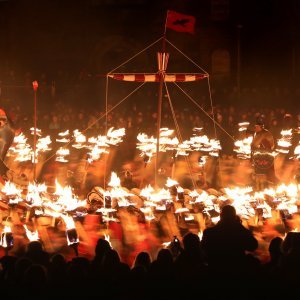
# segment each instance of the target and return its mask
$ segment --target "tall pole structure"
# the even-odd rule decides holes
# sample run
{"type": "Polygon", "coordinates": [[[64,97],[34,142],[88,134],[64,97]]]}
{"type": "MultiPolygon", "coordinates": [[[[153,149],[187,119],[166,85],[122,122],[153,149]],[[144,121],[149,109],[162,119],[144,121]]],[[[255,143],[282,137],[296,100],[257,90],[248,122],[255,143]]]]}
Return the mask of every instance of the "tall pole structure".
{"type": "Polygon", "coordinates": [[[239,24],[237,26],[237,95],[238,101],[240,100],[241,88],[240,84],[241,78],[240,79],[241,61],[241,32],[242,26],[243,25],[239,24]]]}
{"type": "Polygon", "coordinates": [[[37,81],[33,81],[32,83],[34,92],[34,130],[33,147],[33,181],[37,180],[36,179],[36,151],[37,133],[37,95],[38,83],[37,81]]]}
{"type": "Polygon", "coordinates": [[[160,135],[161,119],[163,91],[163,86],[165,78],[165,73],[168,61],[169,55],[169,54],[164,52],[164,48],[162,52],[158,52],[157,54],[159,73],[159,83],[158,104],[157,125],[157,137],[156,150],[155,171],[155,186],[157,186],[158,165],[159,161],[159,155],[160,135]]]}
{"type": "Polygon", "coordinates": [[[159,82],[158,102],[157,127],[157,138],[156,149],[155,170],[155,187],[157,187],[158,177],[158,171],[160,140],[160,136],[161,118],[162,106],[163,90],[163,86],[165,78],[165,74],[167,66],[169,55],[168,53],[165,53],[166,43],[166,34],[167,22],[169,11],[167,11],[166,22],[165,21],[164,33],[162,41],[162,51],[157,53],[158,66],[159,82]]]}

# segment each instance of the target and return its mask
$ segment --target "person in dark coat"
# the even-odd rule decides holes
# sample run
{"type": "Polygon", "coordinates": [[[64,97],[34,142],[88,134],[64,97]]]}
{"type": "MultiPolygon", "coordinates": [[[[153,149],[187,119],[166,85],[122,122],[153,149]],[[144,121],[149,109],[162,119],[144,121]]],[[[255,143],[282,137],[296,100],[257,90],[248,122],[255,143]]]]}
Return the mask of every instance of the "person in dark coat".
{"type": "Polygon", "coordinates": [[[221,209],[220,220],[215,226],[204,229],[201,245],[207,260],[209,269],[212,273],[210,274],[219,274],[223,277],[229,274],[228,279],[232,276],[237,277],[244,273],[245,270],[249,261],[247,257],[247,251],[254,252],[258,246],[258,242],[250,230],[243,226],[240,219],[237,215],[234,207],[230,205],[226,205],[221,209]]]}

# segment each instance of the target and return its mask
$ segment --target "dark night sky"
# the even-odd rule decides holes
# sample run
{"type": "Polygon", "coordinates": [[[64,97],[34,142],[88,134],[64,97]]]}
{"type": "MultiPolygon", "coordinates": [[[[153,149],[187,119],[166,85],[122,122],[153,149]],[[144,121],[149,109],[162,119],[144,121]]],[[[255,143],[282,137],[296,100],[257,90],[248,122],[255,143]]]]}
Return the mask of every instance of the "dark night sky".
{"type": "MultiPolygon", "coordinates": [[[[211,2],[207,0],[178,0],[172,1],[126,0],[112,0],[108,1],[102,0],[77,1],[61,0],[9,0],[0,2],[1,8],[1,34],[6,42],[1,44],[1,52],[11,60],[34,63],[38,64],[49,61],[62,60],[78,61],[78,64],[88,64],[89,56],[99,44],[103,47],[110,47],[102,42],[114,36],[124,37],[124,41],[118,47],[128,47],[127,43],[135,43],[142,47],[151,42],[162,34],[167,9],[172,9],[184,13],[193,15],[197,18],[196,27],[196,34],[191,38],[188,34],[169,32],[169,37],[180,42],[184,39],[199,48],[209,45],[216,39],[223,39],[226,35],[231,41],[236,38],[235,26],[239,23],[243,24],[242,37],[245,54],[253,51],[261,57],[274,53],[274,55],[286,48],[292,47],[293,43],[299,43],[299,1],[257,0],[229,1],[229,7],[230,11],[228,20],[223,22],[211,22],[211,2]],[[33,53],[35,58],[31,57],[33,53]]],[[[192,46],[191,52],[195,51],[192,46]]]]}
{"type": "MultiPolygon", "coordinates": [[[[300,1],[294,0],[228,0],[228,18],[222,21],[215,21],[212,17],[212,3],[226,3],[226,1],[198,0],[84,0],[1,0],[0,5],[0,32],[2,41],[0,45],[1,76],[11,69],[22,74],[29,71],[37,77],[44,72],[48,74],[48,78],[55,78],[58,70],[62,70],[75,78],[83,68],[92,74],[104,74],[157,39],[162,36],[167,9],[196,16],[196,34],[180,33],[168,29],[166,37],[210,73],[211,69],[211,54],[216,49],[221,48],[229,50],[231,60],[230,79],[234,84],[237,60],[237,24],[243,24],[240,35],[242,84],[249,86],[259,84],[265,79],[266,85],[282,83],[287,84],[299,74],[300,8],[300,1]]],[[[152,62],[152,57],[143,57],[136,60],[130,68],[139,69],[151,65],[156,66],[156,61],[152,62]]]]}

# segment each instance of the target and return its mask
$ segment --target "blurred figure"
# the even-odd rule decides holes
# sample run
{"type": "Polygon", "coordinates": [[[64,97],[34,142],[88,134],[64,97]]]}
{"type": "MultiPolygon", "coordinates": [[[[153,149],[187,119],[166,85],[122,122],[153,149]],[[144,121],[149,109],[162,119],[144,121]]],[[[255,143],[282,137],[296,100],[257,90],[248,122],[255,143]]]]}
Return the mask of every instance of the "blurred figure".
{"type": "Polygon", "coordinates": [[[272,153],[275,147],[275,143],[274,138],[271,132],[266,129],[265,130],[264,121],[262,118],[257,118],[254,128],[253,140],[251,146],[251,154],[252,160],[254,167],[254,172],[256,189],[259,190],[266,188],[269,184],[274,185],[278,184],[278,180],[275,175],[274,162],[274,157],[272,153]]]}
{"type": "Polygon", "coordinates": [[[281,134],[279,138],[279,142],[277,146],[278,152],[279,152],[276,157],[276,173],[281,182],[288,184],[293,180],[293,175],[297,169],[297,165],[294,160],[295,154],[294,156],[294,151],[299,142],[299,128],[297,128],[292,115],[286,112],[283,117],[281,130],[282,128],[281,134]]]}
{"type": "Polygon", "coordinates": [[[4,162],[7,154],[8,150],[13,142],[15,135],[15,133],[11,123],[10,123],[4,110],[0,109],[0,175],[5,177],[9,177],[8,171],[9,169],[4,162]]]}

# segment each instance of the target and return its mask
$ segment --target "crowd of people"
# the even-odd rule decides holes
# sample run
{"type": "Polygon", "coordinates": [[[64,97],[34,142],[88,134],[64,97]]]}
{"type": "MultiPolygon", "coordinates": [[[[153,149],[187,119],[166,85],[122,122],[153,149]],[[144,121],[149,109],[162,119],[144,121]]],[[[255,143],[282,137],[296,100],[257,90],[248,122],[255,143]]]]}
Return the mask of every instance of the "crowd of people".
{"type": "Polygon", "coordinates": [[[268,256],[263,261],[258,254],[259,243],[251,229],[243,225],[233,206],[227,204],[222,207],[219,223],[210,225],[204,232],[202,237],[192,232],[188,232],[181,238],[175,236],[170,244],[165,247],[161,246],[153,256],[145,249],[141,249],[136,255],[131,263],[124,262],[118,252],[109,241],[102,237],[97,240],[93,255],[89,258],[79,255],[68,258],[61,253],[48,253],[45,249],[42,242],[38,240],[29,242],[23,250],[16,255],[12,255],[8,252],[0,258],[0,286],[2,295],[8,295],[12,298],[20,296],[37,298],[46,297],[62,297],[81,298],[95,295],[112,299],[161,299],[167,297],[177,299],[194,296],[209,299],[215,299],[228,296],[232,299],[268,299],[275,296],[291,295],[297,291],[297,284],[299,280],[300,254],[299,250],[300,240],[300,232],[290,232],[284,237],[274,235],[268,246],[268,256]]]}
{"type": "MultiPolygon", "coordinates": [[[[105,133],[106,128],[125,128],[126,133],[121,144],[117,147],[121,148],[116,156],[112,166],[112,170],[117,171],[121,171],[124,164],[135,159],[138,154],[138,150],[136,149],[137,137],[138,133],[145,133],[149,135],[156,136],[157,113],[150,105],[143,108],[136,104],[133,104],[125,110],[111,110],[111,106],[107,107],[109,112],[106,116],[105,110],[89,109],[80,109],[62,102],[53,103],[52,111],[38,111],[37,122],[37,126],[41,131],[43,136],[50,135],[53,142],[52,146],[55,150],[55,139],[58,133],[68,130],[71,132],[76,129],[80,131],[87,136],[95,136],[105,133]]],[[[239,130],[239,123],[245,122],[249,122],[249,133],[254,135],[255,121],[260,120],[263,130],[269,132],[272,137],[272,144],[270,148],[274,150],[281,135],[281,130],[292,128],[299,137],[300,115],[297,111],[291,111],[283,108],[265,109],[259,109],[254,108],[246,110],[238,109],[233,106],[225,107],[217,106],[212,109],[207,107],[207,114],[215,119],[216,125],[215,127],[212,119],[208,117],[201,111],[191,110],[187,108],[182,110],[175,110],[176,123],[178,123],[181,136],[185,139],[189,139],[194,133],[192,128],[203,128],[203,133],[210,138],[216,138],[220,140],[221,145],[220,158],[234,158],[236,154],[234,151],[234,141],[245,138],[239,130]]],[[[32,141],[32,135],[30,132],[33,122],[33,115],[26,114],[19,105],[7,107],[6,111],[8,116],[12,121],[16,134],[23,132],[28,139],[32,141]]],[[[174,121],[171,114],[166,113],[162,115],[161,127],[165,127],[174,128],[174,121]]]]}
{"type": "MultiPolygon", "coordinates": [[[[239,299],[268,298],[274,295],[282,295],[295,291],[299,277],[299,250],[300,240],[299,233],[290,231],[284,236],[275,234],[269,244],[269,256],[265,260],[259,255],[260,241],[255,236],[251,227],[247,228],[242,224],[233,207],[229,205],[222,208],[221,219],[216,225],[208,226],[201,238],[193,232],[186,233],[181,237],[175,237],[168,247],[163,247],[154,255],[141,247],[133,261],[123,261],[122,256],[104,237],[99,239],[96,244],[93,257],[81,256],[65,257],[63,253],[46,252],[42,241],[34,241],[13,253],[8,252],[1,257],[0,289],[11,297],[23,295],[35,296],[39,298],[50,295],[56,298],[64,294],[74,298],[97,294],[115,299],[149,298],[180,298],[194,295],[214,299],[226,296],[239,299]]],[[[300,129],[300,112],[293,109],[248,107],[244,109],[239,106],[231,105],[225,106],[217,105],[213,107],[203,104],[203,108],[207,114],[187,107],[175,110],[175,115],[183,137],[191,137],[193,127],[203,127],[203,133],[212,138],[217,137],[222,144],[221,157],[232,159],[235,155],[233,148],[233,141],[240,138],[239,122],[249,122],[249,129],[256,137],[252,147],[273,149],[282,129],[300,129]],[[268,144],[257,142],[260,130],[267,130],[272,139],[265,138],[268,144]],[[208,116],[212,117],[217,123],[216,128],[208,116]]],[[[77,129],[90,136],[103,134],[106,128],[125,128],[126,134],[122,151],[118,151],[116,166],[135,160],[137,134],[142,132],[152,135],[156,135],[157,114],[155,104],[139,105],[132,102],[124,109],[113,109],[109,106],[107,116],[104,109],[83,107],[77,108],[63,101],[54,101],[50,110],[38,108],[37,125],[44,135],[56,136],[60,132],[77,129]]],[[[16,134],[23,132],[28,135],[33,123],[33,115],[21,105],[10,104],[3,108],[16,134]]],[[[165,107],[161,123],[162,127],[174,128],[174,119],[165,107]]],[[[236,97],[234,91],[214,92],[214,97],[221,97],[223,103],[233,103],[233,101],[223,102],[229,97],[236,97]]],[[[245,98],[259,94],[257,90],[247,90],[240,96],[245,98]]],[[[273,90],[272,95],[278,97],[290,97],[290,93],[273,90]]],[[[2,163],[6,157],[2,155],[2,163]]]]}

